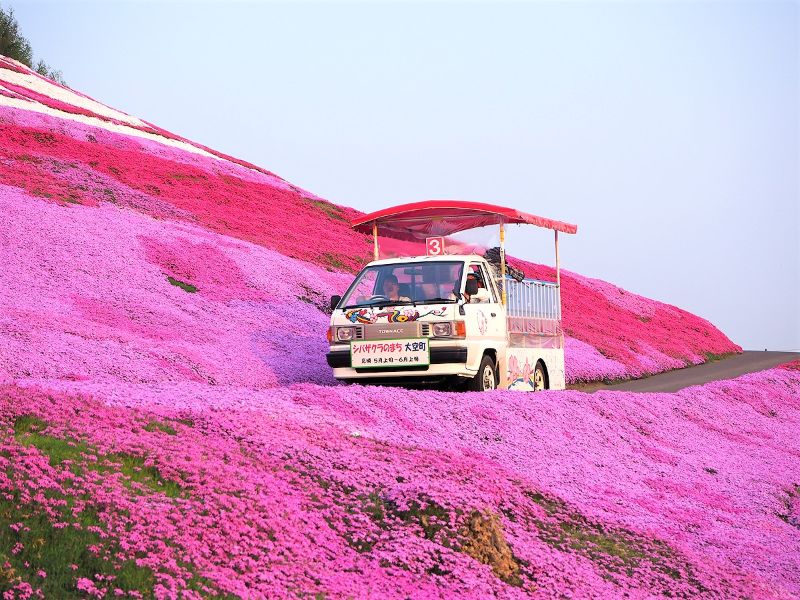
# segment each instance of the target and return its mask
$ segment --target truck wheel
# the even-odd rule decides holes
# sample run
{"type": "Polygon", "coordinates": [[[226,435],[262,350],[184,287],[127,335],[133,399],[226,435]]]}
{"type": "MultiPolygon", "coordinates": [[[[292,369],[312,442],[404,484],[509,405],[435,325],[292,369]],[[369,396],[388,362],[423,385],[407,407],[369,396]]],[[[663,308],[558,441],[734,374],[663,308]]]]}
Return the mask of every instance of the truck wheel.
{"type": "Polygon", "coordinates": [[[489,355],[484,355],[481,362],[477,375],[469,381],[468,389],[471,391],[490,391],[496,389],[496,373],[494,361],[489,355]]]}
{"type": "Polygon", "coordinates": [[[536,365],[533,378],[534,386],[534,391],[538,391],[547,389],[547,380],[545,370],[543,365],[540,360],[536,365]]]}

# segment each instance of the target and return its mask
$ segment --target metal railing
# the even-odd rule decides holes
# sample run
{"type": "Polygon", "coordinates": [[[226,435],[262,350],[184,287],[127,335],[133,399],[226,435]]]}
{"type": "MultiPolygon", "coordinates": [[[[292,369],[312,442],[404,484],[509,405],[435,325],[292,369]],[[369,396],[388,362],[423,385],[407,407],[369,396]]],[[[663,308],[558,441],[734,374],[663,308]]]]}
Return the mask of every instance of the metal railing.
{"type": "Polygon", "coordinates": [[[561,313],[560,288],[557,283],[528,279],[521,281],[506,277],[508,331],[513,334],[556,335],[561,335],[561,313]]]}

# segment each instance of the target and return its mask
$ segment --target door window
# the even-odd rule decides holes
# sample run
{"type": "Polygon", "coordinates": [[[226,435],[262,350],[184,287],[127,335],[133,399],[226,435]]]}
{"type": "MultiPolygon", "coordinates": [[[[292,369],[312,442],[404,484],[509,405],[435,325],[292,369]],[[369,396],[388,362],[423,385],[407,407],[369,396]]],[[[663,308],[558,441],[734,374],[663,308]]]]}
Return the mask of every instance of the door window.
{"type": "Polygon", "coordinates": [[[490,302],[497,303],[497,296],[491,281],[488,277],[483,265],[479,263],[470,263],[468,274],[474,275],[478,282],[478,287],[488,290],[490,302]]]}

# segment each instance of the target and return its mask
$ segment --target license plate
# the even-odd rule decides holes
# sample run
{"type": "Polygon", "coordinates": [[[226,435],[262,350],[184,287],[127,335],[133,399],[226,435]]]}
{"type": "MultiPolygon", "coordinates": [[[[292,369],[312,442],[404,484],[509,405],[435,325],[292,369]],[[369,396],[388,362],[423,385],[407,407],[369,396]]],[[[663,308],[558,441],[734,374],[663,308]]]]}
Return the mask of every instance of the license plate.
{"type": "Polygon", "coordinates": [[[430,365],[430,347],[428,338],[406,338],[402,339],[366,341],[353,341],[350,346],[351,358],[351,364],[353,368],[376,368],[430,365]]]}

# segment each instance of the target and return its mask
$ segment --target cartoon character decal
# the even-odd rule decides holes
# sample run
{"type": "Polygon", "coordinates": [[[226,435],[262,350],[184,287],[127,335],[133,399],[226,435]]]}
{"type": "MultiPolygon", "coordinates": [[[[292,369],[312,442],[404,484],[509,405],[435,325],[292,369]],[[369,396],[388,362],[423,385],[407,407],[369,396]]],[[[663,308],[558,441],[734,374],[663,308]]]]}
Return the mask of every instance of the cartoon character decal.
{"type": "Polygon", "coordinates": [[[517,356],[511,355],[508,361],[508,372],[509,388],[513,388],[519,384],[530,386],[532,389],[535,388],[534,377],[534,368],[526,357],[524,366],[520,366],[517,356]]]}
{"type": "Polygon", "coordinates": [[[372,309],[361,309],[349,310],[344,313],[346,318],[353,323],[369,324],[374,322],[375,316],[371,310],[372,309]]]}
{"type": "Polygon", "coordinates": [[[488,321],[486,316],[483,311],[479,309],[477,312],[477,316],[478,328],[481,335],[485,335],[487,331],[488,327],[488,321]]]}
{"type": "Polygon", "coordinates": [[[399,310],[393,310],[376,314],[376,320],[382,317],[386,317],[387,321],[393,323],[401,323],[414,321],[420,316],[416,311],[410,313],[399,310]]]}
{"type": "Polygon", "coordinates": [[[412,322],[424,317],[431,316],[440,317],[446,315],[446,307],[435,308],[421,314],[414,308],[406,308],[389,310],[385,310],[381,312],[376,312],[376,309],[368,308],[353,309],[345,311],[344,315],[351,323],[370,324],[374,323],[383,318],[392,323],[399,323],[412,322]]]}

